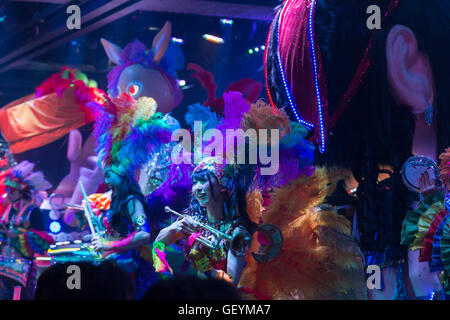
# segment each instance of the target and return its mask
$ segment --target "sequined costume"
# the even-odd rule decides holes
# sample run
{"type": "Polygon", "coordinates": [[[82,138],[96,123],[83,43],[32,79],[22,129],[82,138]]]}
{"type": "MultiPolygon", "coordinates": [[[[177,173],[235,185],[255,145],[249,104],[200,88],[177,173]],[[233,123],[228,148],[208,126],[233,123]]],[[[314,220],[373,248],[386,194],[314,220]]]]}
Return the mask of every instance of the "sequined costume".
{"type": "MultiPolygon", "coordinates": [[[[227,257],[230,247],[230,242],[223,239],[219,240],[217,247],[213,248],[207,248],[194,240],[200,236],[207,238],[213,236],[213,234],[206,230],[201,230],[201,231],[190,236],[185,243],[184,252],[187,258],[198,271],[206,273],[207,276],[217,275],[208,273],[212,270],[227,272],[227,257]],[[201,263],[205,259],[209,262],[206,264],[201,263]]],[[[244,225],[239,223],[238,221],[230,222],[232,221],[221,220],[214,223],[209,222],[206,216],[206,212],[193,215],[194,220],[207,225],[223,233],[232,234],[234,229],[239,226],[241,232],[248,232],[244,225]]],[[[220,274],[231,278],[231,275],[220,274]]]]}
{"type": "MultiPolygon", "coordinates": [[[[113,99],[105,96],[105,104],[92,103],[87,105],[98,115],[94,127],[94,134],[97,139],[97,151],[99,155],[99,160],[105,171],[105,182],[108,184],[106,172],[110,172],[120,180],[113,188],[113,193],[110,210],[105,211],[100,220],[105,229],[104,236],[113,247],[107,249],[108,259],[115,260],[118,265],[131,274],[135,281],[137,298],[142,296],[152,279],[153,269],[151,263],[147,264],[142,257],[145,253],[145,245],[136,245],[131,249],[121,249],[130,245],[135,240],[133,235],[145,233],[145,239],[149,234],[151,242],[151,230],[148,219],[152,220],[146,200],[136,180],[138,173],[144,164],[150,162],[166,143],[170,142],[171,131],[166,118],[157,111],[158,106],[153,98],[141,97],[136,100],[125,92],[113,99]],[[136,211],[130,209],[128,205],[132,199],[139,199],[146,213],[132,220],[136,211]],[[115,198],[114,193],[119,186],[129,188],[115,198]],[[115,248],[123,250],[119,252],[115,248]]],[[[147,255],[151,261],[151,251],[149,247],[147,255]]],[[[135,242],[141,243],[140,239],[135,242]]]]}

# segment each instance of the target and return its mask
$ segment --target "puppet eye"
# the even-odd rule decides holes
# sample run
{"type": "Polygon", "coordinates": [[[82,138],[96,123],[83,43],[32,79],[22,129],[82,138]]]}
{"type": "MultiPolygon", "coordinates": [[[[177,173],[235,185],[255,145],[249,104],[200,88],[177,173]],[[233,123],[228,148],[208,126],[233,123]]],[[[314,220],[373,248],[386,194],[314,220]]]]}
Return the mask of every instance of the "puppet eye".
{"type": "Polygon", "coordinates": [[[139,95],[142,90],[142,85],[141,83],[137,81],[130,82],[127,88],[127,93],[133,97],[135,97],[139,95]]]}

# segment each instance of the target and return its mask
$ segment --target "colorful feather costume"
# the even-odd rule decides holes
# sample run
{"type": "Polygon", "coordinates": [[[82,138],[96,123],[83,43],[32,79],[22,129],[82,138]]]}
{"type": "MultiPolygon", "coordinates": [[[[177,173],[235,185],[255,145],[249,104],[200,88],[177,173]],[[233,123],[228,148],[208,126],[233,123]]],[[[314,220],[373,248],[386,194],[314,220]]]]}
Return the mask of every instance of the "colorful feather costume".
{"type": "Polygon", "coordinates": [[[90,103],[87,105],[96,115],[96,120],[94,128],[94,133],[97,138],[97,151],[99,155],[99,160],[106,166],[112,166],[122,174],[126,173],[133,177],[141,166],[150,160],[153,154],[159,150],[162,145],[170,141],[171,132],[161,113],[156,112],[157,106],[156,102],[152,98],[142,97],[136,100],[126,93],[122,93],[119,97],[111,99],[105,95],[106,102],[103,105],[98,103],[90,103]]]}
{"type": "MultiPolygon", "coordinates": [[[[249,214],[255,223],[259,220],[276,226],[282,231],[283,239],[283,246],[281,252],[271,261],[267,263],[259,263],[249,254],[246,258],[247,265],[243,272],[239,285],[241,293],[248,298],[281,299],[366,299],[366,292],[363,260],[358,247],[351,237],[351,224],[345,217],[339,215],[331,208],[327,207],[319,208],[327,196],[333,192],[338,181],[344,175],[339,170],[329,171],[322,168],[316,168],[315,172],[310,178],[304,175],[273,191],[269,204],[263,208],[262,201],[262,195],[258,190],[247,196],[249,214]]],[[[251,251],[257,253],[260,246],[258,236],[254,234],[251,251]]]]}
{"type": "Polygon", "coordinates": [[[271,146],[270,130],[279,129],[279,141],[278,146],[279,150],[278,163],[278,170],[275,175],[261,175],[261,166],[258,167],[256,178],[258,187],[263,190],[270,188],[275,188],[283,185],[303,174],[310,176],[314,171],[312,164],[314,156],[314,145],[306,139],[308,131],[302,124],[295,122],[290,122],[285,110],[271,106],[260,99],[256,103],[252,104],[250,110],[243,115],[240,126],[243,130],[253,129],[257,131],[261,129],[268,130],[267,141],[261,141],[260,136],[258,139],[259,146],[266,144],[271,146]]]}
{"type": "Polygon", "coordinates": [[[33,260],[36,253],[43,255],[50,245],[54,243],[54,239],[46,233],[36,229],[32,223],[33,219],[30,217],[37,217],[41,214],[39,209],[39,205],[33,200],[35,195],[38,193],[51,188],[51,184],[45,180],[42,172],[33,172],[34,164],[27,161],[24,161],[9,169],[1,182],[4,186],[5,190],[8,194],[12,191],[18,191],[22,194],[19,199],[31,198],[29,202],[25,204],[19,204],[19,208],[10,204],[6,210],[0,214],[0,225],[16,235],[15,237],[10,236],[2,232],[0,235],[0,247],[1,251],[0,264],[0,299],[11,299],[12,288],[9,280],[5,283],[5,279],[11,279],[25,288],[23,291],[23,297],[30,299],[34,290],[35,282],[37,275],[36,265],[33,260]]]}
{"type": "MultiPolygon", "coordinates": [[[[302,174],[311,175],[314,170],[312,166],[314,152],[314,148],[313,144],[306,140],[307,130],[303,125],[295,122],[290,122],[287,115],[284,110],[273,107],[261,100],[259,100],[250,105],[244,98],[242,93],[231,91],[223,95],[224,107],[223,116],[217,114],[208,107],[199,104],[191,105],[185,117],[186,122],[194,129],[194,121],[201,121],[202,125],[202,134],[209,129],[216,129],[222,132],[222,136],[226,137],[226,131],[230,129],[241,129],[246,132],[249,130],[255,130],[257,138],[257,149],[266,144],[270,145],[271,137],[270,139],[271,130],[279,129],[279,154],[278,165],[279,169],[276,174],[267,176],[261,175],[261,165],[258,160],[256,167],[256,177],[259,187],[264,190],[270,187],[274,187],[282,185],[302,174]],[[267,134],[268,141],[261,141],[259,134],[260,129],[267,130],[267,134]]],[[[226,145],[227,139],[223,138],[223,149],[227,153],[231,150],[244,146],[226,145]]],[[[208,144],[203,144],[205,149],[208,144]]],[[[234,139],[228,142],[234,143],[234,139]]]]}
{"type": "MultiPolygon", "coordinates": [[[[157,103],[153,98],[141,97],[136,100],[125,92],[114,98],[105,97],[106,101],[103,105],[93,103],[88,105],[97,115],[93,134],[97,137],[97,152],[99,156],[99,162],[104,166],[106,170],[110,170],[124,180],[136,181],[138,172],[161,148],[165,144],[170,142],[171,132],[169,123],[161,113],[157,112],[157,103]]],[[[100,210],[99,220],[105,232],[104,236],[112,247],[107,253],[107,259],[111,259],[134,279],[138,298],[142,296],[156,277],[152,264],[152,252],[150,247],[146,244],[128,249],[122,249],[131,243],[138,232],[143,231],[150,234],[156,231],[154,227],[158,222],[144,206],[145,214],[134,218],[132,209],[126,209],[130,201],[145,201],[142,194],[126,195],[124,201],[125,205],[119,208],[113,208],[117,198],[112,197],[109,210],[104,210],[107,206],[100,210]],[[120,219],[114,219],[119,215],[120,219]]]]}

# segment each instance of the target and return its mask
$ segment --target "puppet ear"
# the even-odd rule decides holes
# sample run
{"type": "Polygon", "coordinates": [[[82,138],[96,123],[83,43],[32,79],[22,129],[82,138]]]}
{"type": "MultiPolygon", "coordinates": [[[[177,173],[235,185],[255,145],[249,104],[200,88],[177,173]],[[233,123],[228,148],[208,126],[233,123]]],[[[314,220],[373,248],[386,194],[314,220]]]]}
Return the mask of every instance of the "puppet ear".
{"type": "Polygon", "coordinates": [[[158,33],[153,40],[151,50],[154,56],[154,62],[158,64],[160,64],[159,63],[163,57],[168,47],[171,36],[171,23],[167,20],[165,24],[163,27],[158,33]]]}
{"type": "Polygon", "coordinates": [[[69,137],[67,153],[67,159],[71,162],[75,162],[79,157],[81,153],[82,145],[82,136],[79,130],[75,129],[70,132],[69,137]]]}
{"type": "Polygon", "coordinates": [[[122,50],[123,49],[113,43],[103,38],[101,38],[101,42],[104,49],[108,57],[113,63],[117,65],[121,64],[121,60],[120,57],[122,50]]]}

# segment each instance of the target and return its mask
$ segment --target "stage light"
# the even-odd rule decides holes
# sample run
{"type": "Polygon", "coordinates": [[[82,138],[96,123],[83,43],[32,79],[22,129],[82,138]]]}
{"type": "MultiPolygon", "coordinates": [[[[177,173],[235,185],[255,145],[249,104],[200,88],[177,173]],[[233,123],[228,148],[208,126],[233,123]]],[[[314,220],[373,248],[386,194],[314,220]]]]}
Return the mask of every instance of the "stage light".
{"type": "Polygon", "coordinates": [[[186,85],[186,81],[184,80],[178,80],[178,83],[180,87],[182,87],[186,85]]]}
{"type": "MultiPolygon", "coordinates": [[[[49,254],[53,254],[52,255],[59,253],[65,253],[79,251],[82,249],[80,248],[74,247],[76,248],[66,248],[54,249],[50,249],[46,252],[49,254]]],[[[93,246],[89,246],[92,247],[93,250],[93,246]]]]}
{"type": "Polygon", "coordinates": [[[259,48],[257,47],[255,47],[254,50],[255,52],[259,52],[259,48]]]}
{"type": "Polygon", "coordinates": [[[249,54],[253,54],[253,49],[249,49],[248,52],[249,54]]]}
{"type": "Polygon", "coordinates": [[[265,45],[262,45],[261,48],[261,50],[265,50],[265,45]]]}
{"type": "Polygon", "coordinates": [[[171,41],[175,43],[182,44],[184,43],[184,40],[180,38],[173,37],[172,36],[171,41]]]}
{"type": "Polygon", "coordinates": [[[61,231],[61,224],[58,222],[57,221],[53,221],[52,223],[51,221],[49,228],[52,233],[57,233],[61,231]]]}
{"type": "Polygon", "coordinates": [[[231,25],[233,24],[233,20],[229,19],[226,19],[222,18],[221,20],[220,18],[220,23],[223,24],[231,25]]]}
{"type": "Polygon", "coordinates": [[[224,43],[224,40],[221,38],[213,35],[207,34],[203,34],[203,36],[202,36],[205,40],[216,43],[224,43]]]}
{"type": "Polygon", "coordinates": [[[35,260],[38,261],[51,261],[51,257],[35,257],[35,260]]]}

